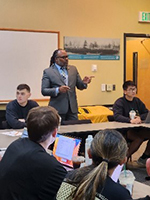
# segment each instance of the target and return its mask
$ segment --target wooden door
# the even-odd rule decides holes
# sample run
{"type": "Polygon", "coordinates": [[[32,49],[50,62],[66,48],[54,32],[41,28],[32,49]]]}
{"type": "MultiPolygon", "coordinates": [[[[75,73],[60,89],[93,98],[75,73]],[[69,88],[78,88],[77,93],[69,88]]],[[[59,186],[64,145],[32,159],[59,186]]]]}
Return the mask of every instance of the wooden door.
{"type": "Polygon", "coordinates": [[[133,58],[136,52],[137,56],[138,54],[137,59],[137,89],[138,87],[137,93],[137,97],[139,97],[145,104],[148,109],[150,109],[150,39],[148,38],[132,38],[134,39],[127,40],[126,43],[126,72],[125,70],[126,76],[126,80],[133,80],[133,58]]]}

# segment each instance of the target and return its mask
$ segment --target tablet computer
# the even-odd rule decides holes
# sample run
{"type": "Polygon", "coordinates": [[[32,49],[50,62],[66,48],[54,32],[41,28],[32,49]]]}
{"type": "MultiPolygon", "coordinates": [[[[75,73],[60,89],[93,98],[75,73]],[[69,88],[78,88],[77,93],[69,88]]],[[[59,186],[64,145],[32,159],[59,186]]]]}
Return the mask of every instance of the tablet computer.
{"type": "Polygon", "coordinates": [[[54,145],[53,150],[53,156],[63,165],[70,168],[73,168],[73,164],[72,159],[73,156],[78,156],[78,154],[81,142],[81,139],[63,135],[59,134],[57,134],[54,145]]]}

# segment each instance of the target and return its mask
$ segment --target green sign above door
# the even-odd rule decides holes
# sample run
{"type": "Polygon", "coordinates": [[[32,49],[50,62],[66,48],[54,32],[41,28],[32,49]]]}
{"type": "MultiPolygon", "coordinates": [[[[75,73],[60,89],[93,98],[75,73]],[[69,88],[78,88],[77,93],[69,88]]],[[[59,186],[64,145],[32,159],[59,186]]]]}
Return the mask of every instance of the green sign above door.
{"type": "Polygon", "coordinates": [[[139,22],[146,22],[150,23],[150,12],[139,12],[139,22]]]}

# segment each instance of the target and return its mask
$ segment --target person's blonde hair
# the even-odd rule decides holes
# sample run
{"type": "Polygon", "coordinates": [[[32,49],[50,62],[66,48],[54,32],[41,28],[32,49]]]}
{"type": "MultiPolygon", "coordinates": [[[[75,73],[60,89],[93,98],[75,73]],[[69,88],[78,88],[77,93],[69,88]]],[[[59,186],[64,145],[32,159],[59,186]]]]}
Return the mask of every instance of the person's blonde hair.
{"type": "MultiPolygon", "coordinates": [[[[84,176],[84,174],[83,173],[83,178],[79,183],[76,191],[75,192],[73,199],[76,200],[94,200],[98,186],[99,186],[103,187],[108,174],[108,169],[114,168],[115,167],[124,159],[125,159],[127,151],[127,144],[124,138],[118,131],[112,130],[107,129],[99,132],[96,134],[92,142],[90,149],[93,162],[94,166],[95,165],[93,169],[84,176]]],[[[81,171],[79,175],[77,172],[76,176],[81,176],[81,171]]]]}

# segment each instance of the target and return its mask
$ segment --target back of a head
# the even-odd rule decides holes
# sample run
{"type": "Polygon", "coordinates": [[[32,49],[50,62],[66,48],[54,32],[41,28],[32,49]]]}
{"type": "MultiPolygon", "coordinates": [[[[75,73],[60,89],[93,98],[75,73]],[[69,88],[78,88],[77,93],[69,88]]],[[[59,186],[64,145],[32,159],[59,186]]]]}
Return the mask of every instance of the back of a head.
{"type": "Polygon", "coordinates": [[[56,128],[58,127],[59,123],[59,116],[57,112],[53,107],[47,106],[45,107],[36,107],[31,109],[28,114],[27,119],[27,128],[29,137],[32,141],[40,143],[40,142],[44,142],[52,133],[55,129],[56,128]]]}
{"type": "Polygon", "coordinates": [[[30,87],[26,84],[21,84],[17,86],[17,90],[22,91],[20,90],[26,89],[30,94],[30,87]]]}
{"type": "Polygon", "coordinates": [[[136,88],[136,85],[133,81],[129,80],[127,81],[125,81],[122,87],[123,87],[123,90],[128,90],[126,89],[130,86],[135,86],[136,88]]]}
{"type": "Polygon", "coordinates": [[[122,159],[123,160],[126,156],[127,150],[127,146],[126,142],[124,138],[118,131],[109,129],[107,129],[97,133],[94,138],[91,145],[91,151],[93,162],[97,165],[103,161],[103,159],[106,160],[104,159],[108,160],[108,169],[110,169],[118,165],[122,159]]]}
{"type": "Polygon", "coordinates": [[[87,199],[93,200],[95,199],[96,191],[99,186],[103,188],[106,179],[108,174],[108,170],[116,167],[121,161],[125,159],[127,151],[127,144],[123,136],[117,131],[109,129],[105,129],[107,130],[100,131],[96,134],[91,144],[90,150],[93,162],[94,168],[95,169],[91,170],[87,175],[86,174],[80,182],[76,192],[74,196],[74,199],[83,200],[81,199],[89,200],[87,199]]]}

